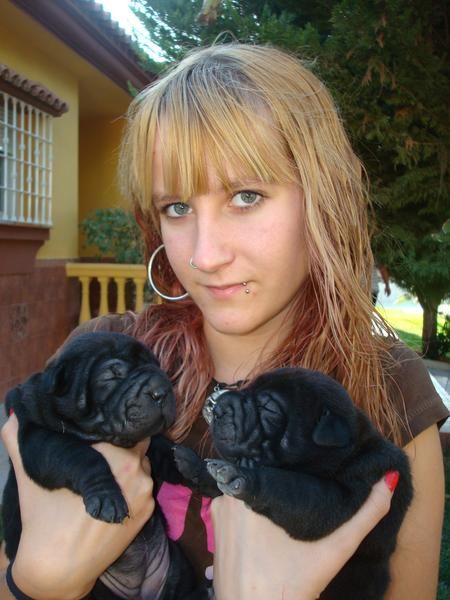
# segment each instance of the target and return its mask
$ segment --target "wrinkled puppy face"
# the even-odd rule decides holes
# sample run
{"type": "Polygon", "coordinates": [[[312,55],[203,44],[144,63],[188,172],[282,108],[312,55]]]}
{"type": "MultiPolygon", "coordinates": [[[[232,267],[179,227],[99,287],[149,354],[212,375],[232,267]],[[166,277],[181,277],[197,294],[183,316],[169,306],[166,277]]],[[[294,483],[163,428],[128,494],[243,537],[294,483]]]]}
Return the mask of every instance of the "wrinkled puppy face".
{"type": "Polygon", "coordinates": [[[244,390],[226,392],[220,396],[214,409],[211,430],[216,449],[224,459],[246,466],[256,463],[263,465],[280,467],[294,465],[315,473],[333,471],[352,451],[359,432],[359,420],[356,410],[345,389],[334,380],[320,373],[302,369],[279,369],[262,375],[244,390]]]}
{"type": "Polygon", "coordinates": [[[51,421],[59,431],[66,431],[91,441],[103,440],[125,447],[132,446],[138,441],[167,429],[175,420],[175,399],[170,381],[161,369],[155,356],[144,346],[132,337],[117,333],[94,332],[78,336],[66,345],[63,350],[47,367],[43,374],[40,386],[46,397],[47,425],[51,421]]]}

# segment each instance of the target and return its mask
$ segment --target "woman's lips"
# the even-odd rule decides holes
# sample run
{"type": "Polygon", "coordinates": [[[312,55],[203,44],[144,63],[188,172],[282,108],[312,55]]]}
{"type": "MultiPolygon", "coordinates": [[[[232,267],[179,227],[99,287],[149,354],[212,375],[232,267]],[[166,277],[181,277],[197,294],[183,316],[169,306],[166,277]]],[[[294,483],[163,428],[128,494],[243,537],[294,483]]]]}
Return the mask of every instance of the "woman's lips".
{"type": "Polygon", "coordinates": [[[228,298],[240,292],[244,292],[244,287],[243,283],[234,284],[222,286],[206,286],[206,288],[210,293],[212,295],[217,298],[228,298]]]}

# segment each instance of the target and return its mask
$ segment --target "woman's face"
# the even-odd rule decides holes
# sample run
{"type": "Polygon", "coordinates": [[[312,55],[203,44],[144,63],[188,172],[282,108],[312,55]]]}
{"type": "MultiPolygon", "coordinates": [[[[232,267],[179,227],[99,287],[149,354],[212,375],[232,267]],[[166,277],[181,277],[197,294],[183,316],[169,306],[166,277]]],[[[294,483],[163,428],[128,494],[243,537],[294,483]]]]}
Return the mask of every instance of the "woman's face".
{"type": "Polygon", "coordinates": [[[296,185],[270,185],[248,180],[235,180],[231,194],[224,190],[213,171],[209,175],[209,188],[207,193],[196,195],[184,203],[164,190],[161,156],[158,144],[155,149],[153,171],[153,199],[160,216],[162,238],[169,261],[178,279],[200,309],[204,317],[206,335],[209,330],[228,335],[247,335],[253,333],[272,335],[279,333],[285,314],[308,272],[308,261],[303,232],[303,201],[301,189],[296,185]],[[191,257],[196,268],[189,265],[191,257]]]}

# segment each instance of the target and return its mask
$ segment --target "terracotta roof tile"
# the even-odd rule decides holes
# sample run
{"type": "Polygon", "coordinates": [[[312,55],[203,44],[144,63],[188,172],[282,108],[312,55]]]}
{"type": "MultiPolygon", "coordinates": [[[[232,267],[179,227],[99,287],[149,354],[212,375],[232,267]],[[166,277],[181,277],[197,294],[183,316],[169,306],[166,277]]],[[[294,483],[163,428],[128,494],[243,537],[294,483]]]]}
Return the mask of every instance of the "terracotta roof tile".
{"type": "Polygon", "coordinates": [[[62,100],[47,88],[40,83],[27,78],[4,64],[0,65],[0,89],[6,87],[1,85],[2,82],[6,83],[9,92],[10,92],[20,97],[31,104],[36,105],[43,110],[48,112],[55,116],[59,116],[68,111],[69,107],[67,103],[62,100]],[[15,94],[14,91],[19,92],[15,94]]]}

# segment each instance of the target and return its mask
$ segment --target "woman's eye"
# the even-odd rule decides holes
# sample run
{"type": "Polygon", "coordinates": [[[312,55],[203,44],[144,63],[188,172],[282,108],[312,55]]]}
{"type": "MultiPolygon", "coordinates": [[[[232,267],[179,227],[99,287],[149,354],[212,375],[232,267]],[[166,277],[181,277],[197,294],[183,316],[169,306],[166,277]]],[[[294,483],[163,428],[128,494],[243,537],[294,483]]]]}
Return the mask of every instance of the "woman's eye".
{"type": "Polygon", "coordinates": [[[255,205],[259,203],[262,199],[261,194],[251,191],[242,191],[232,196],[232,201],[233,205],[242,208],[247,208],[255,205]]]}
{"type": "Polygon", "coordinates": [[[188,204],[181,202],[177,202],[164,207],[164,211],[165,215],[172,218],[176,218],[184,216],[190,213],[192,209],[188,204]]]}

